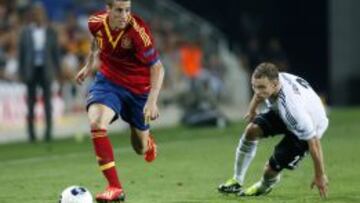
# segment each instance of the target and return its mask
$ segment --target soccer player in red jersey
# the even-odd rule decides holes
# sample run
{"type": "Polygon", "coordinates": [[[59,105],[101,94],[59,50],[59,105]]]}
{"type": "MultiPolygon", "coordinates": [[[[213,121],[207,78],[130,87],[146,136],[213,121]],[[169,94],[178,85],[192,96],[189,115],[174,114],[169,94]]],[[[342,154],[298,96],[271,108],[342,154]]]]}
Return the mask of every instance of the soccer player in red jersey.
{"type": "Polygon", "coordinates": [[[145,161],[152,162],[156,157],[156,144],[149,131],[149,121],[159,117],[159,113],[157,102],[160,90],[163,82],[164,70],[157,51],[154,46],[154,42],[149,29],[142,19],[131,13],[131,0],[107,0],[107,10],[90,16],[88,22],[89,29],[93,37],[91,51],[86,64],[79,72],[76,77],[76,81],[80,84],[91,74],[95,64],[95,60],[98,55],[101,63],[95,78],[89,90],[87,101],[87,110],[90,123],[92,139],[94,148],[99,165],[108,182],[108,186],[105,191],[95,196],[98,202],[103,202],[124,201],[125,196],[116,172],[113,150],[111,143],[107,135],[107,131],[108,125],[119,117],[119,116],[130,125],[131,133],[131,141],[133,148],[137,154],[144,154],[145,161]]]}

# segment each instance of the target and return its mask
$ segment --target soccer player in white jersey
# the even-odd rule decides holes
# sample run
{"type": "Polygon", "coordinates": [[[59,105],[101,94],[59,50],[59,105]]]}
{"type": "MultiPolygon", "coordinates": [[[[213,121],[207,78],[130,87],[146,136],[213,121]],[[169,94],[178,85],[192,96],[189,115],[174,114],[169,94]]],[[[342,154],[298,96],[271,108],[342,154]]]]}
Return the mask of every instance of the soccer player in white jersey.
{"type": "Polygon", "coordinates": [[[328,180],[326,176],[322,150],[320,140],[328,126],[328,119],[323,105],[319,97],[305,80],[297,76],[291,74],[280,72],[274,64],[270,63],[260,63],[253,72],[251,81],[254,94],[245,118],[249,122],[240,140],[236,150],[236,156],[233,177],[218,187],[219,192],[224,193],[235,193],[240,196],[255,196],[268,194],[280,179],[280,174],[283,169],[294,169],[302,158],[309,152],[312,158],[314,167],[314,177],[310,187],[317,186],[321,197],[326,197],[328,180]],[[246,189],[242,188],[246,172],[256,153],[257,144],[259,139],[272,136],[284,133],[283,139],[277,144],[272,155],[266,164],[261,180],[246,189]],[[267,111],[261,113],[257,113],[257,107],[265,101],[267,111]]]}

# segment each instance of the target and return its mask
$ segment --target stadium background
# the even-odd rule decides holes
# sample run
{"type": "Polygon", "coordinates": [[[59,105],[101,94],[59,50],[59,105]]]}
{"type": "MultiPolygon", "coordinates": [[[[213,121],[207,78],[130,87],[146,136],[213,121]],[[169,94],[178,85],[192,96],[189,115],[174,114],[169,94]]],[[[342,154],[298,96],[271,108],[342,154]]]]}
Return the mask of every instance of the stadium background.
{"type": "MultiPolygon", "coordinates": [[[[360,77],[359,59],[356,55],[356,44],[359,44],[358,33],[358,14],[353,10],[359,3],[355,0],[347,0],[340,3],[335,0],[303,1],[294,3],[283,0],[274,0],[240,1],[230,0],[223,2],[207,1],[206,7],[202,1],[171,1],[163,0],[151,1],[139,0],[134,2],[134,11],[144,17],[151,26],[166,69],[166,78],[161,100],[163,119],[153,125],[175,125],[180,122],[193,124],[219,117],[218,125],[223,126],[224,120],[235,120],[241,117],[251,93],[248,82],[248,75],[258,62],[266,60],[276,62],[286,71],[301,75],[308,80],[330,106],[356,105],[360,103],[359,95],[350,93],[349,89],[359,85],[360,77]],[[198,82],[191,86],[193,78],[198,82]],[[206,111],[217,108],[216,112],[206,111]],[[200,108],[201,112],[193,116],[200,108]]],[[[61,0],[63,1],[43,0],[49,19],[59,33],[62,56],[62,73],[53,84],[55,129],[55,136],[69,136],[76,126],[78,136],[88,131],[83,106],[86,88],[76,86],[73,82],[73,76],[82,65],[89,50],[89,36],[86,23],[88,14],[104,7],[100,0],[81,1],[61,0]]],[[[17,68],[17,38],[22,26],[32,19],[27,8],[35,1],[25,0],[10,1],[2,0],[0,7],[1,24],[0,41],[0,142],[26,140],[25,118],[26,112],[24,86],[18,81],[17,68]]],[[[43,111],[40,94],[37,109],[38,126],[42,129],[43,111]]],[[[121,124],[113,127],[123,129],[121,124]]]]}

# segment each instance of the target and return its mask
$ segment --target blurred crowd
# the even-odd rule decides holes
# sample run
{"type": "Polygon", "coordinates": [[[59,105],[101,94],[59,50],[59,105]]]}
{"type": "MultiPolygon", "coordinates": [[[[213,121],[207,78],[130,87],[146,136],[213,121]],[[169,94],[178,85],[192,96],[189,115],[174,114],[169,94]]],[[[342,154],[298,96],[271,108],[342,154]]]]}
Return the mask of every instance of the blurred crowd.
{"type": "MultiPolygon", "coordinates": [[[[34,122],[46,116],[47,129],[45,133],[45,139],[51,140],[52,118],[60,118],[65,113],[74,113],[83,112],[87,89],[90,80],[86,80],[84,85],[80,86],[75,83],[74,78],[76,74],[83,66],[90,50],[90,42],[91,38],[87,23],[89,15],[105,8],[104,1],[100,0],[0,0],[0,98],[8,98],[0,100],[0,120],[4,123],[17,123],[26,117],[31,141],[35,140],[34,122]],[[56,40],[47,31],[43,35],[37,20],[44,21],[43,28],[49,28],[57,34],[56,40]],[[52,40],[57,45],[50,48],[49,42],[43,42],[43,38],[52,40]],[[40,67],[35,64],[39,55],[42,63],[40,67]],[[31,35],[34,41],[29,44],[28,40],[31,35]],[[32,76],[31,80],[27,79],[26,74],[32,76]],[[27,29],[32,34],[24,34],[27,29]],[[40,42],[42,49],[37,50],[40,42]],[[30,63],[34,67],[28,67],[30,63]]],[[[278,38],[271,38],[265,41],[261,39],[253,27],[256,23],[246,23],[242,24],[245,35],[241,40],[242,45],[237,53],[239,57],[234,57],[235,63],[229,63],[221,52],[221,47],[223,35],[216,29],[203,20],[181,8],[172,5],[168,6],[169,1],[157,0],[150,2],[146,0],[138,0],[133,2],[134,13],[138,14],[148,23],[165,68],[165,78],[159,104],[163,107],[175,105],[181,108],[183,113],[181,120],[184,124],[195,125],[201,124],[223,126],[227,119],[219,108],[219,103],[230,104],[232,96],[232,84],[239,88],[241,77],[232,77],[235,68],[241,70],[243,75],[253,70],[257,64],[264,60],[271,61],[286,69],[288,65],[287,57],[278,38]]]]}
{"type": "MultiPolygon", "coordinates": [[[[217,53],[211,53],[204,51],[204,43],[200,37],[190,39],[184,36],[175,26],[171,21],[158,15],[145,20],[147,21],[152,31],[163,62],[166,69],[166,75],[163,98],[165,104],[174,101],[174,93],[189,92],[189,90],[197,90],[198,93],[210,93],[211,97],[216,101],[220,97],[224,72],[225,68],[217,53]]],[[[75,85],[73,79],[76,73],[83,65],[89,51],[90,45],[90,35],[87,29],[87,16],[97,10],[104,8],[103,2],[94,1],[87,1],[79,4],[69,1],[63,1],[67,9],[60,12],[55,9],[53,4],[49,8],[46,0],[40,2],[45,8],[50,25],[55,29],[58,34],[58,39],[61,56],[60,69],[53,86],[53,93],[58,94],[65,100],[65,106],[67,111],[76,111],[82,108],[85,90],[75,85]]],[[[34,2],[27,0],[19,0],[15,1],[5,0],[0,0],[0,80],[3,82],[22,82],[19,77],[18,44],[21,31],[25,25],[32,23],[33,17],[31,9],[34,2]]]]}
{"type": "MultiPolygon", "coordinates": [[[[86,30],[86,24],[80,22],[74,11],[67,12],[65,20],[59,21],[54,21],[49,18],[49,11],[45,15],[50,26],[54,28],[57,33],[59,46],[59,51],[61,56],[59,64],[60,68],[60,71],[56,72],[55,80],[52,86],[52,90],[53,94],[57,94],[63,97],[64,100],[73,100],[68,105],[68,110],[74,110],[79,107],[80,102],[79,95],[79,91],[73,82],[74,75],[84,62],[85,59],[89,50],[89,36],[86,30]]],[[[34,2],[23,0],[13,1],[1,0],[0,5],[0,81],[10,83],[23,83],[19,65],[19,41],[21,33],[25,26],[34,23],[34,2]]],[[[36,2],[37,6],[42,6],[46,8],[43,2],[36,2]]]]}
{"type": "MultiPolygon", "coordinates": [[[[0,81],[10,83],[21,83],[19,75],[18,44],[21,31],[25,26],[33,22],[32,5],[41,3],[45,8],[49,24],[57,31],[60,54],[60,70],[57,74],[53,83],[52,92],[60,97],[65,103],[65,112],[82,112],[87,84],[81,87],[74,84],[74,77],[85,61],[90,48],[90,35],[87,29],[87,19],[89,14],[105,8],[103,2],[98,0],[64,0],[60,1],[44,0],[39,1],[23,0],[0,0],[0,81]]],[[[161,100],[163,105],[177,103],[187,109],[198,108],[202,105],[212,108],[224,98],[224,82],[227,69],[217,50],[216,43],[205,34],[193,34],[193,32],[184,32],[189,27],[182,27],[169,17],[164,16],[158,11],[153,11],[150,16],[146,14],[150,9],[145,9],[140,14],[148,23],[152,32],[166,70],[166,74],[161,100]]],[[[264,60],[275,62],[285,69],[288,65],[288,60],[279,39],[274,37],[265,41],[257,37],[256,22],[248,22],[244,19],[243,28],[245,35],[239,54],[239,62],[250,72],[260,62],[264,60]]],[[[149,6],[144,0],[145,8],[149,6]]],[[[192,18],[187,20],[192,23],[192,18]]]]}
{"type": "Polygon", "coordinates": [[[240,19],[238,24],[241,35],[238,40],[241,45],[242,46],[237,48],[240,57],[240,61],[249,72],[252,72],[258,64],[264,61],[268,61],[273,63],[277,65],[282,71],[288,71],[290,64],[289,59],[285,51],[282,43],[279,37],[268,33],[264,35],[264,30],[268,26],[264,18],[258,15],[251,14],[247,12],[241,12],[240,19]]]}

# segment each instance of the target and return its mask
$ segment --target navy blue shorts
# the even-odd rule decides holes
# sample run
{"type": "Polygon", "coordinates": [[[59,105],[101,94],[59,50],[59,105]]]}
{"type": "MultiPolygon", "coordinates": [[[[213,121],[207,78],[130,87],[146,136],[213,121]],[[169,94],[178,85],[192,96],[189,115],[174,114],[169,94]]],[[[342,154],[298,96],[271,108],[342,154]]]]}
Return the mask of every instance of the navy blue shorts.
{"type": "Polygon", "coordinates": [[[149,94],[139,95],[132,93],[128,90],[123,87],[113,83],[107,79],[99,71],[95,77],[95,78],[90,87],[88,92],[86,104],[87,110],[91,104],[97,103],[102,104],[112,109],[116,114],[111,122],[115,121],[119,116],[126,122],[130,124],[131,126],[143,131],[149,129],[149,125],[145,123],[143,112],[143,109],[149,94]]]}
{"type": "Polygon", "coordinates": [[[308,146],[307,142],[299,139],[291,132],[287,128],[285,124],[279,116],[273,111],[269,111],[265,113],[258,114],[252,122],[258,125],[262,130],[264,134],[263,136],[266,137],[278,135],[283,134],[285,135],[281,141],[276,145],[273,153],[269,160],[269,164],[274,171],[280,171],[285,168],[288,169],[295,169],[299,163],[308,152],[308,146]]]}

